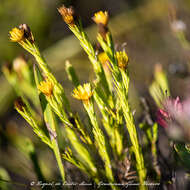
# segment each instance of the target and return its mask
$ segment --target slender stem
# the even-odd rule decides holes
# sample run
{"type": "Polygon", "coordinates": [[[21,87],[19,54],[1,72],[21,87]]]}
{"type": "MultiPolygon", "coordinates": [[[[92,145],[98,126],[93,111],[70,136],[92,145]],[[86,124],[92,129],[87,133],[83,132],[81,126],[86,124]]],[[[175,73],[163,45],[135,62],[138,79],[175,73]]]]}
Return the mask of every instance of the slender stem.
{"type": "Polygon", "coordinates": [[[126,126],[133,146],[133,150],[135,155],[136,161],[137,172],[138,172],[140,184],[140,189],[148,189],[144,185],[144,181],[146,177],[146,171],[144,165],[144,161],[141,149],[140,149],[136,128],[134,122],[134,120],[130,107],[128,100],[129,80],[129,78],[128,71],[122,71],[118,66],[117,60],[115,56],[114,44],[113,43],[112,37],[110,32],[108,32],[106,37],[106,41],[103,39],[101,35],[98,35],[98,40],[104,50],[109,58],[111,66],[110,69],[112,71],[113,81],[115,85],[117,93],[121,103],[121,105],[123,112],[124,117],[127,124],[126,126]]]}
{"type": "Polygon", "coordinates": [[[60,172],[61,176],[63,182],[65,182],[65,174],[63,165],[62,161],[61,156],[58,145],[57,140],[55,138],[52,140],[53,150],[53,151],[55,155],[57,162],[60,172]]]}
{"type": "MultiPolygon", "coordinates": [[[[103,160],[105,164],[105,172],[108,179],[110,183],[114,183],[114,179],[111,166],[111,163],[108,151],[106,145],[105,137],[103,133],[98,124],[97,117],[96,117],[93,104],[91,100],[87,101],[89,102],[83,102],[84,104],[84,106],[90,118],[91,122],[93,126],[93,132],[95,139],[96,142],[98,146],[99,153],[103,160]]],[[[117,189],[117,187],[113,185],[111,185],[112,189],[117,189]]]]}
{"type": "Polygon", "coordinates": [[[107,96],[109,97],[111,93],[111,91],[109,87],[108,80],[106,77],[104,70],[102,66],[102,65],[98,59],[98,56],[97,58],[96,53],[91,43],[83,29],[82,26],[77,26],[77,25],[74,27],[70,27],[70,29],[79,40],[81,45],[82,46],[84,50],[87,54],[93,66],[95,72],[100,83],[103,87],[107,96]]]}
{"type": "Polygon", "coordinates": [[[137,172],[138,172],[140,184],[140,190],[147,189],[145,185],[144,186],[144,182],[146,178],[146,170],[144,166],[144,162],[143,155],[141,149],[139,145],[137,133],[136,128],[134,123],[134,119],[131,112],[128,102],[123,95],[119,97],[123,97],[122,100],[122,106],[124,117],[126,121],[127,125],[126,126],[128,130],[131,141],[133,146],[133,150],[135,155],[136,161],[137,172]]]}

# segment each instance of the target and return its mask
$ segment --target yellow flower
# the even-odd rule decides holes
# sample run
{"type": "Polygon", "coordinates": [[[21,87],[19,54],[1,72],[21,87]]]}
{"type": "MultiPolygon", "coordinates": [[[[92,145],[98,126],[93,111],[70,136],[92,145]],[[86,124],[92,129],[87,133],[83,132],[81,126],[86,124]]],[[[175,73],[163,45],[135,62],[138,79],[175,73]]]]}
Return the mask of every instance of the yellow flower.
{"type": "Polygon", "coordinates": [[[71,26],[74,25],[74,11],[72,7],[68,8],[67,8],[63,5],[62,7],[58,8],[59,13],[63,16],[62,17],[66,24],[71,25],[71,26]]]}
{"type": "Polygon", "coordinates": [[[13,42],[19,42],[23,40],[24,38],[24,30],[20,29],[15,27],[16,28],[14,28],[10,31],[9,32],[10,36],[10,40],[13,42]]]}
{"type": "Polygon", "coordinates": [[[100,61],[103,67],[106,74],[110,75],[111,73],[110,74],[109,63],[109,58],[105,52],[101,52],[103,53],[98,54],[99,61],[100,61]]]}
{"type": "Polygon", "coordinates": [[[88,101],[91,97],[93,93],[91,89],[90,83],[87,83],[82,86],[80,84],[78,87],[73,90],[73,92],[72,96],[77,99],[84,101],[88,101]]]}
{"type": "Polygon", "coordinates": [[[47,79],[45,79],[45,81],[40,82],[39,86],[38,84],[38,89],[44,94],[49,97],[53,94],[53,86],[52,82],[47,79]]]}
{"type": "Polygon", "coordinates": [[[119,51],[117,52],[116,53],[116,57],[119,68],[123,69],[127,69],[126,68],[128,64],[128,60],[129,61],[127,54],[126,55],[125,51],[119,51]]]}
{"type": "Polygon", "coordinates": [[[108,17],[109,19],[108,12],[107,11],[103,12],[104,11],[100,11],[96,13],[95,13],[93,18],[92,18],[96,24],[104,24],[102,25],[107,26],[108,22],[108,17]]]}
{"type": "Polygon", "coordinates": [[[109,59],[106,53],[105,52],[101,52],[103,53],[98,54],[98,57],[101,63],[104,64],[109,61],[109,59]]]}

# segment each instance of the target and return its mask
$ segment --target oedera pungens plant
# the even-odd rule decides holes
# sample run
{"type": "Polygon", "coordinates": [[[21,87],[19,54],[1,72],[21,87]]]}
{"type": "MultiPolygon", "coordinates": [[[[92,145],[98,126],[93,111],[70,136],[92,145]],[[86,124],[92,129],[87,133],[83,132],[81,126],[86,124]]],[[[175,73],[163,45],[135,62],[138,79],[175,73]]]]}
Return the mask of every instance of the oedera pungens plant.
{"type": "Polygon", "coordinates": [[[27,100],[28,98],[24,89],[19,88],[17,77],[6,68],[3,69],[6,77],[13,86],[17,86],[16,92],[21,97],[15,101],[15,108],[32,127],[37,136],[53,150],[55,155],[63,182],[65,181],[65,173],[62,161],[62,158],[76,166],[94,180],[97,184],[104,180],[108,182],[112,189],[118,189],[117,183],[126,183],[128,178],[135,179],[134,176],[130,176],[130,169],[131,163],[128,158],[128,154],[126,142],[126,131],[128,131],[131,144],[130,151],[135,155],[136,170],[138,174],[140,189],[146,189],[144,183],[146,179],[146,171],[142,151],[139,142],[133,115],[130,107],[128,98],[129,84],[128,57],[125,51],[115,51],[111,33],[108,27],[109,16],[107,12],[97,12],[93,18],[98,27],[98,32],[97,39],[102,49],[101,55],[97,53],[84,30],[80,19],[75,16],[73,8],[67,8],[63,6],[58,9],[66,23],[74,34],[79,40],[82,47],[87,54],[96,75],[96,81],[81,85],[78,77],[74,69],[71,64],[67,62],[66,69],[69,78],[75,87],[73,91],[72,96],[82,102],[89,119],[89,123],[83,123],[78,115],[73,113],[72,109],[61,84],[57,81],[48,65],[37,47],[32,33],[29,27],[24,23],[17,28],[13,28],[10,32],[10,40],[18,43],[36,59],[37,64],[33,69],[26,69],[24,72],[27,76],[30,71],[30,79],[27,84],[33,92],[37,98],[30,97],[35,103],[33,104],[41,108],[43,115],[42,123],[47,127],[45,128],[40,126],[37,115],[32,107],[27,100]],[[117,166],[125,162],[126,168],[123,174],[117,166]],[[98,119],[94,104],[98,107],[102,117],[98,119]],[[61,138],[67,138],[67,143],[61,146],[61,138]],[[61,153],[60,146],[64,147],[65,152],[61,153]],[[64,126],[64,131],[61,125],[61,122],[64,126]],[[59,117],[59,122],[56,121],[59,117]]]}

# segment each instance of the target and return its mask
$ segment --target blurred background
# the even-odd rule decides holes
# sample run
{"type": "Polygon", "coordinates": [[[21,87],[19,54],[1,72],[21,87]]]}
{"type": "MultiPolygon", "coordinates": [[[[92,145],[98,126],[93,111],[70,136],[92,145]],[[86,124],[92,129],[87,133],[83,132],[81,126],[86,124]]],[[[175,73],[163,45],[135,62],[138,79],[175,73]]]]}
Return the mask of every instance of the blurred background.
{"type": "MultiPolygon", "coordinates": [[[[101,10],[108,10],[110,17],[109,28],[113,34],[117,50],[126,49],[130,60],[129,66],[131,78],[131,96],[133,108],[137,110],[136,118],[140,118],[140,107],[137,97],[143,96],[150,99],[148,92],[148,86],[151,84],[155,63],[161,63],[168,74],[171,90],[174,97],[178,95],[183,98],[187,93],[189,89],[189,69],[190,47],[188,41],[190,38],[190,0],[98,0],[94,1],[84,0],[34,0],[30,1],[22,0],[0,0],[0,67],[7,62],[12,62],[15,57],[25,54],[27,57],[31,57],[17,44],[9,41],[8,32],[14,27],[22,23],[27,23],[31,28],[37,44],[42,52],[53,71],[66,90],[66,94],[69,96],[73,88],[68,81],[65,72],[65,61],[69,60],[73,65],[83,82],[93,79],[92,68],[84,52],[82,51],[78,41],[71,33],[56,9],[63,3],[67,5],[73,5],[82,19],[86,31],[95,46],[97,29],[91,18],[96,11],[101,10]]],[[[4,175],[8,180],[10,175],[13,181],[19,181],[21,184],[35,178],[34,174],[31,170],[31,163],[7,140],[7,136],[14,136],[15,134],[24,135],[34,138],[34,142],[38,141],[33,135],[32,130],[28,129],[25,122],[21,118],[13,109],[13,100],[17,96],[0,71],[0,175],[4,175]]],[[[49,159],[50,167],[41,166],[47,175],[51,180],[54,174],[52,171],[56,170],[51,163],[54,158],[50,155],[49,159]]],[[[41,144],[38,144],[37,151],[41,160],[48,154],[44,146],[44,152],[40,150],[41,144]]],[[[73,109],[75,109],[75,102],[72,100],[73,109]]]]}

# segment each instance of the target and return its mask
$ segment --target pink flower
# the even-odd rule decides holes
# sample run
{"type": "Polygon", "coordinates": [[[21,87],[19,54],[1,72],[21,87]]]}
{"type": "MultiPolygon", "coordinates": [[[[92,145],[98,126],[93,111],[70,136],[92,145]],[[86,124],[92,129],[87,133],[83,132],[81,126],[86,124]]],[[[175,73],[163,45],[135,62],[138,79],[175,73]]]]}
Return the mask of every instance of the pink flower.
{"type": "Polygon", "coordinates": [[[165,127],[169,126],[168,125],[166,120],[169,119],[169,115],[168,112],[165,111],[161,109],[159,109],[157,113],[157,123],[162,126],[165,127]]]}
{"type": "Polygon", "coordinates": [[[162,126],[166,128],[172,121],[176,119],[177,116],[178,118],[181,114],[183,110],[182,109],[182,102],[181,104],[180,100],[178,96],[176,99],[169,98],[165,101],[163,105],[163,109],[159,109],[157,113],[157,122],[162,126]]]}
{"type": "Polygon", "coordinates": [[[190,141],[190,98],[182,102],[180,100],[178,96],[176,99],[168,98],[163,104],[163,108],[158,110],[157,115],[157,120],[158,124],[159,124],[165,128],[169,136],[177,140],[184,141],[190,141]]]}

